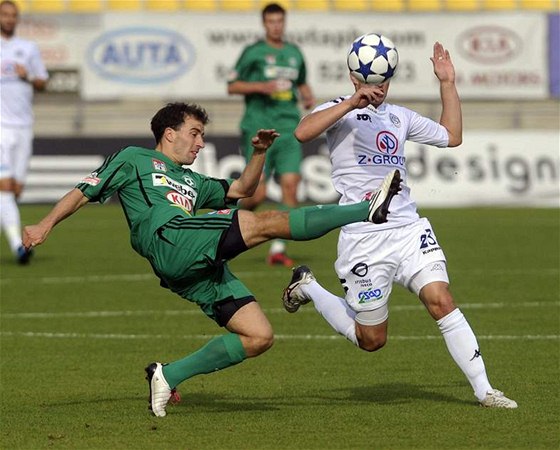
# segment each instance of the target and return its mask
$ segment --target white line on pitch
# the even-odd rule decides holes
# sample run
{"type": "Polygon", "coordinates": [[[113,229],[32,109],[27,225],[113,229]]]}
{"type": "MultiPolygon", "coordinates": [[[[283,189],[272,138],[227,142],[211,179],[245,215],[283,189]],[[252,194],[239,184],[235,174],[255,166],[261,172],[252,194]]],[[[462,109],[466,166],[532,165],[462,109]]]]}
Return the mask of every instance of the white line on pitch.
{"type": "MultiPolygon", "coordinates": [[[[112,333],[108,334],[90,333],[30,332],[0,332],[0,335],[4,337],[20,337],[43,338],[66,339],[96,339],[103,340],[114,339],[118,340],[167,339],[176,339],[195,340],[202,339],[207,340],[220,335],[207,334],[179,335],[151,334],[119,334],[112,333]]],[[[481,340],[560,340],[560,335],[485,335],[476,337],[481,340]]],[[[310,334],[302,335],[280,335],[274,336],[278,339],[283,340],[332,340],[343,339],[341,335],[314,335],[310,334]]],[[[417,341],[432,340],[440,340],[442,335],[408,336],[399,335],[395,336],[390,336],[390,340],[400,340],[404,341],[411,340],[417,341]]]]}
{"type": "MultiPolygon", "coordinates": [[[[119,282],[123,281],[128,282],[157,281],[154,273],[140,273],[138,274],[112,274],[80,276],[55,276],[47,277],[3,278],[0,279],[0,284],[4,284],[16,282],[32,283],[53,284],[88,283],[113,282],[119,282]]],[[[526,269],[493,269],[488,270],[476,269],[464,271],[453,271],[453,273],[467,273],[474,276],[483,275],[522,275],[545,276],[555,275],[559,273],[559,268],[528,268],[526,269]]],[[[235,273],[238,277],[243,278],[268,276],[277,275],[285,276],[287,282],[289,279],[289,271],[285,270],[280,270],[268,269],[260,271],[240,271],[235,273]]],[[[326,277],[329,276],[336,277],[334,271],[314,271],[315,274],[319,274],[326,277]]]]}
{"type": "MultiPolygon", "coordinates": [[[[101,318],[131,316],[149,316],[160,315],[169,316],[202,315],[202,312],[196,308],[185,310],[142,310],[136,311],[132,310],[69,312],[39,312],[17,313],[5,313],[0,315],[1,319],[35,319],[58,318],[101,318]]],[[[461,309],[487,309],[518,308],[553,307],[560,306],[560,301],[551,301],[549,302],[534,302],[512,303],[495,302],[483,303],[468,303],[459,305],[461,309]]],[[[390,311],[395,312],[417,310],[423,310],[424,306],[417,304],[412,305],[400,305],[390,306],[390,311]]],[[[272,314],[287,313],[283,308],[264,308],[265,313],[272,314]]],[[[315,313],[315,308],[303,308],[300,312],[315,313]]]]}

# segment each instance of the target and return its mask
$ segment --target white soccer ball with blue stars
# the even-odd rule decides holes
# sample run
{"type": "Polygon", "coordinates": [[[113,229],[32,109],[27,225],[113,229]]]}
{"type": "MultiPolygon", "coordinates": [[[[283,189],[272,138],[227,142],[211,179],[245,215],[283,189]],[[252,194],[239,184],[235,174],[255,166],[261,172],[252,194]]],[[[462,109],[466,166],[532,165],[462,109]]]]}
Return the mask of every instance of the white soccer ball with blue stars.
{"type": "Polygon", "coordinates": [[[391,78],[395,73],[398,63],[398,52],[393,42],[386,36],[372,33],[358,37],[352,44],[347,57],[347,64],[351,74],[364,83],[377,85],[381,84],[391,78]]]}

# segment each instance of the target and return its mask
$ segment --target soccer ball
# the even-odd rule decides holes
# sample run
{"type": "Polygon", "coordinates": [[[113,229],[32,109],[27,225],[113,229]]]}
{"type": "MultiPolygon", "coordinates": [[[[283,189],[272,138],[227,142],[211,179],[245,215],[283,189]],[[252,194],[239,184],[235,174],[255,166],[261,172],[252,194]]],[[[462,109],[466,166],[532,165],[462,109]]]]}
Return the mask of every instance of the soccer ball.
{"type": "Polygon", "coordinates": [[[347,64],[351,74],[363,83],[378,85],[389,79],[394,75],[398,62],[398,52],[393,42],[385,36],[377,34],[366,34],[357,38],[352,44],[347,57],[347,64]]]}

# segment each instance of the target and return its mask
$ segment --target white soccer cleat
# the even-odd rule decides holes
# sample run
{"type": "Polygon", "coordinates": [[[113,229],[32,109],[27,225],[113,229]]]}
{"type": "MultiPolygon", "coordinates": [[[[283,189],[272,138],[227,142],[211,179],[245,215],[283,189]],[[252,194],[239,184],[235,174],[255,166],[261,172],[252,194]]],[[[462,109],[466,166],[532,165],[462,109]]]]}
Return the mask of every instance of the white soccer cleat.
{"type": "Polygon", "coordinates": [[[365,199],[370,202],[367,220],[376,224],[381,224],[387,222],[387,216],[389,213],[389,206],[392,199],[401,189],[400,185],[401,181],[400,171],[397,169],[393,169],[384,179],[380,186],[373,192],[366,194],[365,199]]]}
{"type": "Polygon", "coordinates": [[[158,362],[154,362],[145,368],[146,374],[146,379],[148,382],[150,390],[150,408],[154,415],[158,417],[165,417],[167,413],[165,409],[173,393],[169,385],[163,375],[162,364],[158,362]]]}
{"type": "Polygon", "coordinates": [[[285,309],[290,313],[296,312],[299,308],[301,306],[310,302],[311,298],[305,295],[301,289],[301,286],[309,283],[316,279],[310,269],[306,266],[300,266],[293,269],[293,274],[289,285],[284,290],[282,298],[285,309]]]}
{"type": "Polygon", "coordinates": [[[517,403],[515,401],[505,397],[504,393],[496,389],[490,389],[486,394],[485,398],[480,401],[481,406],[491,408],[501,408],[514,409],[518,407],[517,403]]]}

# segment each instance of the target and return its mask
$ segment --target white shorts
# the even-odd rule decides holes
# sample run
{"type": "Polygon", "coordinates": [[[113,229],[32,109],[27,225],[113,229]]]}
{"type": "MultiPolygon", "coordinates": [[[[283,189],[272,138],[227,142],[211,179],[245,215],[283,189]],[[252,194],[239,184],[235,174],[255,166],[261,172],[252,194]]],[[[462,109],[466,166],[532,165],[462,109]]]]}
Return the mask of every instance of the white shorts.
{"type": "Polygon", "coordinates": [[[369,312],[386,307],[392,290],[393,281],[418,294],[421,288],[427,284],[437,281],[449,282],[446,268],[444,252],[439,245],[430,223],[425,217],[415,222],[401,227],[383,230],[371,233],[340,233],[338,245],[338,257],[335,265],[335,269],[346,293],[346,301],[350,308],[358,313],[357,321],[368,325],[380,323],[386,319],[388,312],[381,310],[374,314],[362,314],[364,321],[358,320],[361,312],[369,312]],[[422,270],[429,266],[429,270],[422,270]]]}
{"type": "Polygon", "coordinates": [[[33,133],[32,127],[11,127],[2,125],[1,130],[0,155],[0,179],[12,178],[23,185],[26,179],[30,158],[32,153],[33,133]]]}

